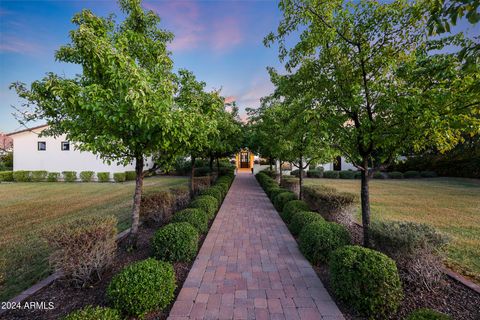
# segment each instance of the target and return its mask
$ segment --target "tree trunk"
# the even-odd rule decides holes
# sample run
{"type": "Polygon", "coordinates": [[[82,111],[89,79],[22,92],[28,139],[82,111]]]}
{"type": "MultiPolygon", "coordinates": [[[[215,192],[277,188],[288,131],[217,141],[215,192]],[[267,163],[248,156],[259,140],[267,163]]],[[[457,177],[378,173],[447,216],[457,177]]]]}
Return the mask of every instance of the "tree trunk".
{"type": "Polygon", "coordinates": [[[368,162],[368,158],[363,158],[363,166],[364,170],[361,173],[361,201],[362,215],[363,235],[364,239],[363,240],[363,244],[366,248],[370,246],[369,236],[370,216],[369,188],[368,162]]]}
{"type": "Polygon", "coordinates": [[[301,155],[300,158],[299,175],[299,199],[302,200],[302,196],[303,196],[302,192],[303,180],[303,155],[301,155]]]}
{"type": "Polygon", "coordinates": [[[272,157],[269,157],[269,168],[271,172],[272,170],[272,157]]]}
{"type": "Polygon", "coordinates": [[[191,166],[190,183],[190,196],[193,198],[195,194],[195,188],[194,183],[195,177],[194,179],[195,173],[195,161],[196,159],[192,154],[191,159],[191,166]]]}
{"type": "Polygon", "coordinates": [[[219,175],[220,169],[219,158],[217,155],[216,159],[217,171],[217,175],[219,175]]]}
{"type": "Polygon", "coordinates": [[[213,172],[213,166],[214,158],[213,154],[210,154],[210,159],[209,166],[210,172],[213,172]]]}
{"type": "Polygon", "coordinates": [[[133,205],[132,212],[132,222],[129,239],[130,245],[135,248],[137,240],[138,234],[139,219],[142,194],[143,184],[144,175],[143,174],[144,161],[143,156],[138,156],[136,159],[135,172],[136,170],[136,183],[135,188],[133,205]]]}

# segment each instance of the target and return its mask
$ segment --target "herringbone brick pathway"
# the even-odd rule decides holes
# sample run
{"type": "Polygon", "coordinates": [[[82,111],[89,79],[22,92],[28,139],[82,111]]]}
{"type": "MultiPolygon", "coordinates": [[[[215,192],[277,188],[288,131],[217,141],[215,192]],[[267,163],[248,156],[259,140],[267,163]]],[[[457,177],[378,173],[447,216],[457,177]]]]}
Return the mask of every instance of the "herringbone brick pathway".
{"type": "Polygon", "coordinates": [[[298,250],[297,244],[264,192],[258,184],[253,175],[246,173],[239,173],[227,195],[172,309],[169,318],[173,320],[182,319],[344,319],[338,308],[322,284],[309,263],[298,250]]]}

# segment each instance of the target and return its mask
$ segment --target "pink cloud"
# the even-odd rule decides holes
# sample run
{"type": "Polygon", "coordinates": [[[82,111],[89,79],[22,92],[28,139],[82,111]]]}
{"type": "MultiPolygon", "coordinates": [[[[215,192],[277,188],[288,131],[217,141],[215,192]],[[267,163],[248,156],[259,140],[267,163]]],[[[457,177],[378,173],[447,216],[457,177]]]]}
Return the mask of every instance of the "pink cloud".
{"type": "Polygon", "coordinates": [[[205,10],[201,9],[197,2],[191,1],[170,1],[168,2],[145,2],[144,7],[157,13],[162,19],[170,30],[175,33],[175,38],[170,46],[170,50],[181,51],[192,50],[201,47],[206,47],[217,53],[223,52],[242,42],[243,36],[238,17],[220,17],[212,19],[205,10]]]}
{"type": "Polygon", "coordinates": [[[36,44],[14,36],[3,36],[0,40],[0,52],[20,53],[29,54],[38,53],[40,46],[36,44]]]}
{"type": "Polygon", "coordinates": [[[228,104],[233,102],[237,100],[236,99],[234,96],[229,96],[225,98],[225,103],[228,104]]]}

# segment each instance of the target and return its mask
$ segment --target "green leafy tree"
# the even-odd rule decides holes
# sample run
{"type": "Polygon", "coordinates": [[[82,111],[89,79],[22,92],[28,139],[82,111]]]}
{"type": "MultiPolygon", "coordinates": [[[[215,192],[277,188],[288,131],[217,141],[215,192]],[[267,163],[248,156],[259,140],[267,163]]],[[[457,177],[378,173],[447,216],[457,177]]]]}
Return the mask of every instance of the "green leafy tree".
{"type": "Polygon", "coordinates": [[[221,111],[216,114],[216,118],[218,129],[218,134],[212,136],[210,145],[207,151],[207,155],[210,156],[210,169],[213,169],[213,160],[216,159],[217,167],[217,172],[219,169],[219,158],[231,156],[235,152],[240,149],[243,139],[243,133],[241,124],[238,113],[238,108],[234,103],[226,104],[221,111]]]}
{"type": "Polygon", "coordinates": [[[363,0],[357,1],[283,0],[278,4],[284,15],[276,32],[267,36],[264,42],[268,45],[278,41],[280,59],[286,62],[287,72],[291,73],[291,91],[310,101],[324,127],[335,139],[334,146],[361,171],[361,199],[364,245],[369,246],[368,233],[370,222],[369,180],[372,172],[394,159],[412,145],[418,150],[432,144],[443,150],[448,150],[461,141],[462,133],[479,134],[479,92],[473,89],[478,85],[478,67],[462,71],[462,62],[456,54],[434,54],[431,50],[443,48],[449,40],[434,42],[428,40],[425,32],[426,24],[421,3],[400,0],[384,3],[363,0]],[[291,47],[286,43],[290,35],[299,30],[301,34],[298,42],[291,47]]]}
{"type": "Polygon", "coordinates": [[[223,110],[223,99],[218,92],[214,91],[207,93],[205,90],[206,83],[198,81],[191,71],[180,70],[177,78],[178,88],[178,92],[175,98],[176,107],[180,109],[187,114],[191,122],[186,125],[193,127],[186,140],[181,142],[178,146],[184,153],[189,155],[191,159],[191,167],[190,190],[192,196],[194,191],[195,162],[197,157],[202,156],[213,142],[212,138],[218,136],[219,132],[217,125],[218,114],[221,114],[223,110]]]}
{"type": "Polygon", "coordinates": [[[134,162],[137,175],[132,214],[131,240],[134,245],[139,223],[139,213],[144,175],[145,159],[158,153],[172,155],[175,151],[174,146],[185,142],[190,136],[194,125],[187,112],[179,108],[175,108],[173,96],[175,85],[170,56],[166,46],[173,38],[173,34],[158,27],[160,19],[153,11],[143,11],[139,0],[120,0],[119,5],[126,17],[123,22],[116,24],[112,17],[104,18],[96,16],[89,10],[84,10],[74,16],[72,22],[78,27],[70,32],[71,43],[61,47],[55,54],[57,61],[78,64],[82,67],[83,73],[71,79],[51,73],[41,80],[33,82],[30,88],[20,82],[12,85],[20,97],[26,99],[24,121],[35,120],[44,120],[50,126],[42,134],[55,136],[66,134],[68,140],[75,142],[78,149],[92,152],[108,162],[116,162],[124,165],[134,162]]]}

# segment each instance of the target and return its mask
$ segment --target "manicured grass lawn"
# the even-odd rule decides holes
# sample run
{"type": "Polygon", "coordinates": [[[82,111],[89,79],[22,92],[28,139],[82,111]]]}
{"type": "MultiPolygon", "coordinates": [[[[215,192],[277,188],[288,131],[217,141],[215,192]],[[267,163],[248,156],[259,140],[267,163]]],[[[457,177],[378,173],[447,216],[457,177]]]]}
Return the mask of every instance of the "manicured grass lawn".
{"type": "MultiPolygon", "coordinates": [[[[472,278],[480,284],[480,180],[456,178],[433,178],[431,179],[378,180],[372,180],[370,186],[371,198],[372,219],[381,219],[427,223],[450,236],[451,241],[448,247],[446,262],[448,266],[457,271],[472,278]]],[[[360,194],[360,180],[322,179],[306,179],[306,185],[321,184],[332,186],[339,190],[360,194]]],[[[361,221],[359,208],[358,221],[361,221]]]]}
{"type": "MultiPolygon", "coordinates": [[[[126,229],[130,223],[130,213],[134,188],[134,181],[122,183],[47,183],[0,183],[0,260],[6,261],[6,282],[0,286],[0,301],[4,301],[12,297],[48,275],[51,271],[48,264],[48,249],[42,241],[40,235],[43,230],[81,216],[94,216],[115,215],[119,222],[118,227],[119,231],[126,229]]],[[[144,191],[148,192],[173,186],[187,185],[187,179],[182,177],[153,177],[145,180],[144,191]]]]}

